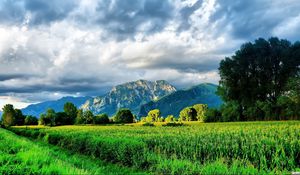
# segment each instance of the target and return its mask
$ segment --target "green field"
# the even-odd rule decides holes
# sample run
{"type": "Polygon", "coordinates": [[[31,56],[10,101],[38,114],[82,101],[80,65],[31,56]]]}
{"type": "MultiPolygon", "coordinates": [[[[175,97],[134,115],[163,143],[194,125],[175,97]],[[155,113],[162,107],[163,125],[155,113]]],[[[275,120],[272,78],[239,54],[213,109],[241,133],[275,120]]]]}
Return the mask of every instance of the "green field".
{"type": "MultiPolygon", "coordinates": [[[[34,142],[16,135],[6,130],[0,128],[0,174],[130,174],[138,171],[136,170],[122,167],[110,164],[105,163],[100,160],[91,158],[87,156],[71,153],[69,151],[63,150],[57,147],[43,143],[38,142],[34,142]]],[[[138,174],[142,174],[139,171],[138,174]]]]}
{"type": "MultiPolygon", "coordinates": [[[[123,125],[118,126],[114,125],[104,126],[68,126],[41,128],[33,128],[17,127],[11,128],[15,133],[54,145],[70,151],[74,153],[86,156],[93,159],[88,161],[99,160],[112,163],[118,166],[132,167],[144,172],[151,172],[157,174],[226,174],[277,174],[290,173],[296,171],[300,171],[300,121],[285,121],[283,122],[260,122],[228,123],[209,123],[207,124],[196,122],[185,123],[185,126],[177,127],[168,127],[158,126],[150,127],[138,125],[123,125]]],[[[67,157],[63,151],[55,154],[60,155],[63,162],[67,157]]],[[[70,171],[83,171],[79,169],[74,168],[71,161],[70,166],[70,171]]],[[[3,131],[6,135],[2,139],[13,135],[3,131]]],[[[55,163],[56,159],[49,158],[48,161],[55,163]]],[[[51,147],[47,147],[46,151],[51,153],[51,147]]],[[[33,143],[26,140],[26,144],[32,145],[33,143]]],[[[84,171],[91,171],[88,166],[84,171]]],[[[40,149],[39,144],[33,148],[40,149]]],[[[9,143],[4,147],[9,147],[9,143]]],[[[94,169],[90,172],[96,172],[94,169]]]]}

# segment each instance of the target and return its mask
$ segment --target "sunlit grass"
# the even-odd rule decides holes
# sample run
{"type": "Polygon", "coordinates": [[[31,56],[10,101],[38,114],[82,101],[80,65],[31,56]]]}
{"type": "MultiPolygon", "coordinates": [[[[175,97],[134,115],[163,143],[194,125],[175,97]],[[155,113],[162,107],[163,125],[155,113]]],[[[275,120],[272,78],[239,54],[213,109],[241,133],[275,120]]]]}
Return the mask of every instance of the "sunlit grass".
{"type": "Polygon", "coordinates": [[[144,123],[139,123],[123,125],[108,125],[98,126],[94,125],[86,126],[68,126],[52,127],[36,129],[16,127],[12,129],[18,134],[39,139],[51,144],[57,145],[72,151],[104,160],[110,162],[133,167],[157,173],[168,174],[197,174],[201,172],[207,173],[218,174],[223,171],[232,174],[255,174],[260,173],[264,174],[275,173],[281,174],[296,171],[300,166],[300,121],[276,121],[272,122],[246,122],[216,123],[184,122],[184,126],[176,127],[161,127],[166,123],[162,122],[156,123],[154,127],[141,126],[144,123]]]}
{"type": "MultiPolygon", "coordinates": [[[[16,135],[6,130],[0,128],[0,174],[132,174],[138,171],[126,168],[110,164],[104,163],[97,159],[93,159],[89,157],[82,155],[75,154],[50,145],[46,145],[45,143],[33,142],[29,140],[16,135]]],[[[137,172],[140,174],[142,172],[137,172]]]]}

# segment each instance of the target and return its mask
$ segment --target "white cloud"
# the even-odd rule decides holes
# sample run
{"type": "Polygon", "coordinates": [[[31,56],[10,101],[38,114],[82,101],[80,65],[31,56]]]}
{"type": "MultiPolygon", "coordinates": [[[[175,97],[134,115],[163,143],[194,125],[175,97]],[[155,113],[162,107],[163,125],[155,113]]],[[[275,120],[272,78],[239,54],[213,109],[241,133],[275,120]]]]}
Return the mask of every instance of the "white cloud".
{"type": "MultiPolygon", "coordinates": [[[[7,11],[0,12],[0,96],[6,97],[1,100],[9,102],[15,101],[27,103],[56,98],[59,96],[76,94],[87,95],[100,95],[110,87],[117,84],[138,79],[147,79],[151,80],[164,79],[180,87],[186,87],[203,82],[210,82],[217,83],[219,79],[217,68],[220,60],[226,56],[230,56],[243,42],[251,40],[257,36],[267,36],[271,33],[282,37],[295,38],[299,35],[296,31],[300,28],[299,9],[297,1],[289,0],[289,5],[284,7],[281,3],[268,0],[260,1],[241,1],[233,2],[226,0],[206,0],[200,1],[194,0],[158,1],[137,0],[129,4],[122,0],[117,0],[112,3],[108,1],[81,0],[62,3],[56,0],[52,5],[46,2],[44,11],[33,11],[34,8],[26,9],[20,2],[7,11]],[[12,94],[18,98],[11,100],[5,98],[12,94]],[[53,7],[59,7],[67,9],[64,13],[53,7]],[[12,20],[15,14],[20,14],[18,19],[12,20]],[[9,10],[16,10],[14,15],[9,10]],[[50,13],[47,17],[46,11],[50,13]]],[[[34,7],[34,3],[29,6],[34,7]]]]}

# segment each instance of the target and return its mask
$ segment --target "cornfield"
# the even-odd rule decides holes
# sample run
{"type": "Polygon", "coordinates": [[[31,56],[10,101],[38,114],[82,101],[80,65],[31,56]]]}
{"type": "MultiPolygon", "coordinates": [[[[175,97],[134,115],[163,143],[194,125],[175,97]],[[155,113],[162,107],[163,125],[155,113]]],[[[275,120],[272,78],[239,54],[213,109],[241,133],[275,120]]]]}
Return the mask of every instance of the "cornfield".
{"type": "Polygon", "coordinates": [[[35,128],[29,129],[18,127],[11,129],[17,134],[37,139],[69,150],[73,152],[91,156],[97,159],[112,163],[116,163],[123,166],[133,167],[146,172],[169,174],[263,174],[271,173],[276,174],[288,173],[300,170],[300,121],[289,121],[287,122],[255,122],[233,123],[211,123],[207,124],[195,122],[187,123],[183,126],[177,127],[163,127],[159,126],[151,127],[135,125],[128,125],[118,126],[114,125],[102,126],[66,126],[47,128],[35,128]]]}

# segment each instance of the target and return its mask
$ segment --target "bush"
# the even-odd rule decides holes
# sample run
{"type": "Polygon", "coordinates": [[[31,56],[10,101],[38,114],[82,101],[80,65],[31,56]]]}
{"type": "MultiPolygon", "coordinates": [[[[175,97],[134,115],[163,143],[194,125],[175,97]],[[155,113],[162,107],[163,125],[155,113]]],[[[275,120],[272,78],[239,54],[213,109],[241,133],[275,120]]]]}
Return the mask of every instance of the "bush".
{"type": "Polygon", "coordinates": [[[180,121],[196,121],[197,119],[197,111],[192,107],[188,107],[184,108],[184,109],[180,111],[179,118],[180,121]]]}
{"type": "Polygon", "coordinates": [[[152,124],[154,123],[145,122],[147,123],[142,124],[142,126],[151,126],[151,127],[156,125],[152,124]]]}
{"type": "Polygon", "coordinates": [[[208,109],[205,113],[203,120],[203,122],[217,122],[221,121],[221,112],[217,109],[213,108],[209,108],[211,109],[208,109]]]}
{"type": "Polygon", "coordinates": [[[161,125],[164,127],[174,127],[183,126],[184,124],[183,123],[175,122],[171,122],[161,125]]]}
{"type": "Polygon", "coordinates": [[[134,118],[133,115],[129,109],[120,109],[117,113],[115,117],[114,118],[114,122],[119,123],[133,123],[134,118]]]}
{"type": "Polygon", "coordinates": [[[26,116],[24,123],[26,125],[38,125],[38,119],[36,117],[32,116],[28,115],[30,116],[26,116]]]}
{"type": "Polygon", "coordinates": [[[110,122],[109,118],[107,114],[98,114],[100,115],[96,115],[94,119],[94,123],[97,124],[106,124],[110,122]]]}
{"type": "Polygon", "coordinates": [[[165,122],[174,122],[175,121],[175,117],[172,115],[168,115],[165,120],[165,122]]]}
{"type": "Polygon", "coordinates": [[[146,117],[147,122],[159,122],[161,115],[160,110],[158,109],[154,109],[150,111],[148,113],[147,119],[146,117]]]}

